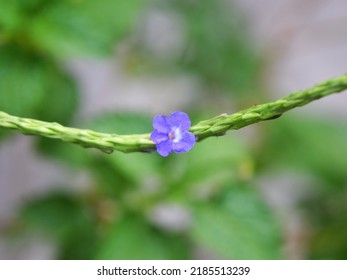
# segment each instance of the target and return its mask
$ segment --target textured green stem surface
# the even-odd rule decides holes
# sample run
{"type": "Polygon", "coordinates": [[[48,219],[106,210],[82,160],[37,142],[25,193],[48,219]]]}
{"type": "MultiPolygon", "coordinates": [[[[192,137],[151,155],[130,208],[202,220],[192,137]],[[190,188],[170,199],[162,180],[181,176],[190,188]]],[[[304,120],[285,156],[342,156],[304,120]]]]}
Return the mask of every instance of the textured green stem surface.
{"type": "Polygon", "coordinates": [[[308,89],[292,93],[292,94],[273,102],[257,105],[230,115],[221,115],[209,120],[201,121],[190,129],[198,138],[200,141],[208,137],[222,134],[229,130],[236,130],[249,125],[262,121],[274,119],[278,118],[284,113],[294,108],[303,106],[313,101],[334,93],[337,93],[347,89],[347,74],[346,74],[318,84],[308,89]]]}
{"type": "MultiPolygon", "coordinates": [[[[343,75],[318,84],[306,90],[296,92],[278,100],[273,102],[257,105],[230,115],[224,114],[211,119],[202,121],[191,127],[190,129],[200,141],[211,136],[217,136],[222,135],[229,130],[235,130],[261,121],[274,119],[280,116],[285,112],[294,108],[302,106],[315,100],[334,93],[340,92],[347,89],[347,75],[343,75]]],[[[16,117],[0,111],[0,127],[3,127],[17,130],[25,134],[38,135],[46,137],[59,139],[64,141],[78,144],[84,147],[90,147],[97,148],[106,152],[111,152],[114,150],[125,152],[143,152],[155,150],[155,145],[150,139],[149,134],[122,135],[101,133],[89,130],[65,127],[57,123],[50,123],[32,119],[16,117]]]]}

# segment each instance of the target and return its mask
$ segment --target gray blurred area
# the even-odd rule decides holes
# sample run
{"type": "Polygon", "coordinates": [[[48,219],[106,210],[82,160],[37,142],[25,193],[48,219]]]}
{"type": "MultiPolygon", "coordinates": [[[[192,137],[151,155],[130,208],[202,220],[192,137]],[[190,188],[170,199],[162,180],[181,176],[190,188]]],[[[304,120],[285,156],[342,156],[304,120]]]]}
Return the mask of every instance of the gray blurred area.
{"type": "MultiPolygon", "coordinates": [[[[293,91],[307,88],[320,81],[346,73],[347,49],[347,2],[343,0],[285,0],[281,1],[269,0],[236,0],[237,5],[245,15],[254,41],[261,53],[265,53],[264,68],[262,81],[274,100],[293,91]]],[[[122,52],[126,51],[127,42],[116,48],[114,57],[107,60],[87,60],[73,59],[65,63],[68,70],[77,78],[81,92],[81,104],[77,118],[82,120],[104,111],[134,111],[147,112],[151,114],[164,113],[192,104],[195,95],[200,89],[198,83],[190,76],[172,76],[165,78],[129,77],[119,65],[122,52]]],[[[75,192],[83,191],[89,180],[88,174],[71,172],[66,167],[45,159],[34,151],[32,138],[17,134],[0,143],[0,228],[6,229],[17,214],[20,205],[32,197],[47,192],[47,186],[62,186],[67,182],[75,188],[69,190],[75,192]]],[[[303,188],[297,189],[296,185],[305,186],[307,178],[293,174],[264,174],[259,180],[267,200],[278,210],[278,215],[286,221],[286,245],[285,250],[287,258],[301,258],[305,251],[301,241],[305,238],[306,229],[300,213],[295,212],[295,202],[310,190],[303,188]]],[[[154,10],[147,13],[141,26],[141,33],[149,48],[166,56],[175,54],[175,50],[180,48],[185,36],[176,17],[154,10]],[[158,40],[152,40],[153,34],[157,36],[158,40]]],[[[6,243],[0,235],[0,259],[50,259],[54,257],[54,245],[47,240],[28,238],[16,245],[6,243]]],[[[333,119],[347,119],[347,94],[338,94],[299,109],[302,114],[323,115],[333,119]]],[[[154,213],[152,219],[170,228],[170,222],[175,225],[174,230],[184,227],[190,217],[184,211],[163,205],[160,214],[154,213]]],[[[252,131],[252,127],[239,132],[247,137],[252,131]]],[[[198,252],[200,257],[209,256],[207,252],[198,252]]]]}

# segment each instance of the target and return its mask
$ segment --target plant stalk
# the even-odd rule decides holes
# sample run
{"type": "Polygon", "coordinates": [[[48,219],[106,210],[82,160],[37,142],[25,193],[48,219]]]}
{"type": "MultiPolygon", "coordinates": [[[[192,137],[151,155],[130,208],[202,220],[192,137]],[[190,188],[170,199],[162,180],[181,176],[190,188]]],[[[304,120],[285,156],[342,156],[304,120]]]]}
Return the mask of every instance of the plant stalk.
{"type": "MultiPolygon", "coordinates": [[[[219,136],[224,134],[230,130],[236,130],[261,121],[270,120],[280,117],[284,113],[297,107],[303,106],[313,101],[329,95],[340,92],[347,89],[347,75],[343,75],[318,84],[308,89],[296,92],[289,95],[276,101],[253,106],[249,108],[230,115],[225,114],[206,120],[200,122],[190,128],[197,138],[199,142],[211,136],[219,136]]],[[[4,112],[0,111],[0,127],[16,130],[24,134],[35,135],[52,138],[59,139],[66,142],[74,143],[87,148],[91,147],[99,149],[105,152],[111,152],[115,150],[127,153],[132,152],[147,152],[155,150],[155,145],[150,139],[150,134],[144,134],[124,135],[101,133],[90,130],[67,127],[61,125],[57,123],[47,122],[26,118],[19,117],[10,115],[4,112]]]]}

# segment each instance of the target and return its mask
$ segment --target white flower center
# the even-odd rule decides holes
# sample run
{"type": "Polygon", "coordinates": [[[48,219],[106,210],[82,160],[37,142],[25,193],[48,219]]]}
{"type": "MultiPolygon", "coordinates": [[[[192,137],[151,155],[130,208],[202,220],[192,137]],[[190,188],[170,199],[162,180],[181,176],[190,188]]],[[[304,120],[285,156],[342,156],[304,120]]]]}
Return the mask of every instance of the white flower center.
{"type": "Polygon", "coordinates": [[[172,128],[174,129],[170,132],[169,137],[174,143],[178,143],[182,138],[182,136],[181,132],[179,128],[172,128]]]}

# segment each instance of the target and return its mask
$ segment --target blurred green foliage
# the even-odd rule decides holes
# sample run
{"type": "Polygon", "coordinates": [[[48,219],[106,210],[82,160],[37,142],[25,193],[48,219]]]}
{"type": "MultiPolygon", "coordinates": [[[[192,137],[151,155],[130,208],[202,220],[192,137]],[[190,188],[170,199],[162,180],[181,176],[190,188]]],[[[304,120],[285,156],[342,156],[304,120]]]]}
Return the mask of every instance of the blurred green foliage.
{"type": "Polygon", "coordinates": [[[155,228],[138,215],[124,215],[121,220],[109,228],[96,256],[99,259],[187,259],[189,255],[189,245],[183,236],[166,233],[155,228]]]}
{"type": "Polygon", "coordinates": [[[237,9],[233,9],[227,2],[220,1],[216,4],[214,0],[198,1],[191,1],[177,0],[172,2],[170,7],[182,16],[186,25],[187,41],[182,58],[177,62],[186,69],[198,73],[199,77],[204,81],[205,85],[211,88],[219,88],[227,93],[234,93],[236,97],[255,89],[257,80],[256,77],[259,65],[259,59],[256,54],[256,50],[251,46],[247,33],[245,33],[246,27],[241,15],[237,9]]]}
{"type": "Polygon", "coordinates": [[[281,240],[279,237],[279,229],[273,216],[255,189],[252,186],[235,184],[230,186],[224,192],[220,193],[218,198],[212,201],[208,204],[204,203],[196,207],[195,221],[193,226],[192,233],[196,240],[202,244],[207,246],[219,254],[228,258],[250,259],[281,259],[281,240]]]}
{"type": "Polygon", "coordinates": [[[312,193],[301,201],[298,207],[304,213],[308,223],[309,230],[307,243],[308,251],[307,259],[347,259],[347,243],[345,239],[347,228],[346,188],[347,184],[346,168],[347,164],[347,127],[345,122],[337,120],[305,118],[294,117],[279,120],[267,129],[266,145],[262,159],[266,167],[277,170],[281,168],[289,169],[302,174],[310,175],[316,183],[312,183],[312,193]]]}
{"type": "Polygon", "coordinates": [[[35,116],[50,120],[56,119],[63,122],[70,117],[75,109],[76,97],[76,91],[70,79],[55,65],[40,55],[26,51],[15,45],[5,45],[0,48],[0,92],[1,90],[0,101],[1,109],[12,114],[26,116],[35,116]],[[65,102],[66,107],[57,109],[51,102],[55,99],[65,102]],[[46,110],[46,104],[51,104],[50,110],[46,110]]]}
{"type": "Polygon", "coordinates": [[[137,65],[139,69],[148,69],[158,75],[162,74],[162,70],[172,73],[189,73],[198,79],[207,93],[220,93],[234,96],[234,102],[242,101],[252,96],[258,85],[258,76],[262,60],[253,46],[247,32],[247,23],[238,9],[233,8],[232,1],[221,1],[207,0],[203,1],[195,0],[188,1],[182,0],[170,0],[157,3],[157,11],[170,18],[176,16],[179,20],[179,26],[183,26],[183,30],[178,31],[184,39],[184,43],[175,55],[164,55],[144,43],[141,35],[135,42],[130,62],[133,67],[137,65]]]}
{"type": "Polygon", "coordinates": [[[347,232],[347,212],[346,189],[342,189],[332,192],[330,189],[318,192],[308,199],[302,202],[302,206],[311,222],[311,234],[308,243],[309,253],[308,258],[313,259],[346,259],[347,245],[345,239],[347,232]]]}
{"type": "Polygon", "coordinates": [[[286,167],[306,172],[319,177],[320,180],[325,182],[332,186],[343,188],[347,183],[346,171],[347,161],[347,146],[344,144],[347,143],[347,124],[341,121],[331,121],[324,119],[311,119],[307,117],[305,119],[293,118],[287,118],[274,125],[270,129],[268,139],[266,139],[267,151],[263,159],[267,158],[269,164],[280,164],[286,167]],[[334,145],[328,149],[327,145],[334,145]],[[274,147],[280,147],[280,149],[274,149],[274,147]],[[276,161],[272,160],[276,157],[276,161]]]}
{"type": "MultiPolygon", "coordinates": [[[[85,170],[90,176],[86,191],[76,194],[61,191],[68,189],[57,186],[58,192],[49,193],[24,205],[19,218],[22,232],[45,233],[58,245],[57,258],[70,259],[186,259],[202,257],[196,254],[197,248],[206,248],[214,257],[237,259],[283,259],[284,226],[259,191],[257,176],[267,172],[291,169],[309,174],[322,184],[315,188],[315,194],[300,205],[312,227],[312,233],[308,242],[308,258],[347,258],[347,243],[344,238],[347,226],[346,202],[342,195],[346,185],[346,131],[344,123],[287,117],[262,126],[256,137],[256,147],[251,147],[240,134],[207,140],[199,144],[189,153],[162,158],[155,154],[104,154],[49,139],[37,139],[36,148],[42,155],[75,170],[85,170]],[[151,214],[158,205],[173,205],[181,207],[192,220],[179,231],[170,230],[151,218],[151,214]]],[[[71,57],[108,56],[116,45],[133,35],[131,51],[123,58],[123,62],[146,65],[147,75],[187,73],[197,77],[205,91],[214,94],[208,97],[212,109],[215,95],[219,94],[236,104],[245,96],[260,99],[261,87],[257,77],[261,69],[261,58],[248,37],[245,22],[238,10],[226,5],[226,1],[175,0],[162,2],[133,0],[127,1],[101,0],[18,0],[12,1],[0,0],[0,109],[12,114],[68,124],[72,122],[79,103],[78,89],[74,79],[64,68],[62,61],[71,57]],[[185,42],[179,53],[168,60],[151,51],[132,33],[145,11],[155,9],[176,14],[185,32],[185,42]]],[[[151,131],[151,117],[140,114],[108,112],[78,126],[92,129],[102,132],[141,133],[151,131]]],[[[213,114],[207,107],[204,112],[195,112],[196,116],[213,114]]],[[[0,138],[7,136],[6,131],[0,129],[0,138]]]]}
{"type": "Polygon", "coordinates": [[[76,1],[74,0],[51,1],[43,0],[15,0],[13,1],[1,1],[0,22],[4,40],[9,41],[13,40],[27,47],[31,47],[53,56],[63,57],[75,55],[105,55],[109,54],[116,39],[118,39],[130,28],[143,1],[136,0],[124,1],[103,0],[99,1],[87,0],[76,1]]]}

